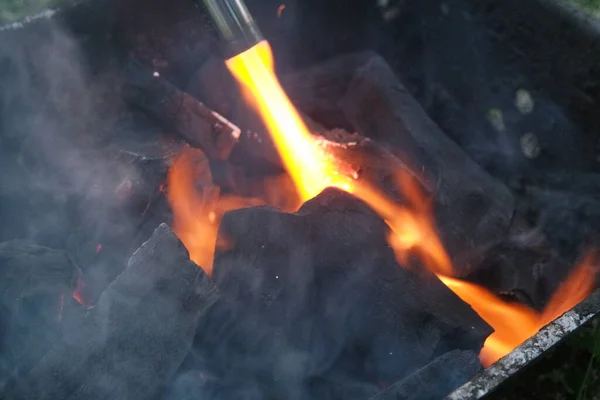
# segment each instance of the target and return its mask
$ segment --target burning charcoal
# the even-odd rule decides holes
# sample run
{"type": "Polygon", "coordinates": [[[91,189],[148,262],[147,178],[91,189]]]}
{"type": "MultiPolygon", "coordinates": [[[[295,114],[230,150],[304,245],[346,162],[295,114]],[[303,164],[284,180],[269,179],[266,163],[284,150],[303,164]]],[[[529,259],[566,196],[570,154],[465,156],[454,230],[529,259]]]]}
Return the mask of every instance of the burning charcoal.
{"type": "MultiPolygon", "coordinates": [[[[203,99],[206,105],[217,112],[222,115],[232,115],[234,106],[236,99],[231,92],[239,92],[238,86],[235,82],[233,77],[227,69],[223,59],[212,57],[205,61],[202,65],[196,72],[191,79],[187,89],[189,93],[197,98],[203,99]]],[[[241,95],[241,93],[236,94],[241,95]]]]}
{"type": "Polygon", "coordinates": [[[501,241],[508,231],[514,210],[514,200],[507,188],[477,165],[431,121],[416,101],[395,77],[391,69],[383,59],[376,57],[358,70],[342,102],[342,109],[361,134],[391,146],[399,159],[415,168],[427,170],[437,178],[436,214],[441,237],[453,260],[460,276],[474,267],[480,254],[476,249],[501,241]]]}
{"type": "Polygon", "coordinates": [[[190,261],[186,249],[164,223],[156,229],[153,236],[134,253],[123,273],[104,291],[96,305],[90,309],[77,326],[73,326],[69,334],[48,353],[29,375],[19,381],[1,397],[5,399],[36,399],[45,398],[68,399],[147,399],[154,394],[161,384],[172,375],[183,361],[191,346],[195,329],[204,312],[216,299],[216,292],[212,283],[196,265],[190,261]]]}
{"type": "Polygon", "coordinates": [[[356,133],[351,134],[341,129],[320,131],[316,139],[320,146],[325,149],[341,162],[340,170],[348,176],[354,176],[356,181],[363,181],[367,183],[374,184],[394,198],[402,202],[404,194],[398,192],[398,184],[397,180],[400,174],[405,174],[411,178],[412,183],[425,194],[432,195],[435,188],[433,177],[424,172],[413,170],[399,159],[391,152],[377,143],[356,133]]]}
{"type": "Polygon", "coordinates": [[[313,118],[319,121],[329,128],[342,128],[350,131],[354,128],[348,121],[338,102],[347,91],[357,69],[363,65],[375,55],[371,52],[361,52],[341,55],[310,67],[281,77],[281,83],[295,105],[313,118]]]}
{"type": "MultiPolygon", "coordinates": [[[[86,297],[90,300],[96,300],[103,289],[121,273],[132,251],[140,245],[142,241],[133,244],[141,225],[143,225],[163,194],[160,187],[166,179],[167,169],[174,154],[181,150],[181,145],[153,142],[122,141],[114,143],[101,150],[86,153],[89,159],[98,159],[98,167],[81,171],[81,185],[69,203],[72,212],[72,227],[66,238],[65,247],[74,260],[82,269],[85,276],[84,281],[93,284],[86,287],[86,297]]],[[[157,224],[166,220],[162,218],[151,227],[151,231],[146,233],[144,240],[152,233],[157,224]]]]}
{"type": "Polygon", "coordinates": [[[348,380],[348,382],[343,383],[324,381],[317,387],[314,385],[311,386],[311,398],[326,399],[362,400],[367,399],[376,392],[376,387],[372,384],[363,384],[348,380]]]}
{"type": "Polygon", "coordinates": [[[597,211],[599,206],[597,198],[598,186],[593,174],[560,173],[549,175],[544,177],[533,175],[514,184],[518,202],[511,230],[505,241],[486,250],[481,265],[467,278],[498,293],[510,296],[541,311],[557,288],[580,257],[593,246],[600,236],[597,226],[600,221],[597,211]]]}
{"type": "MultiPolygon", "coordinates": [[[[50,179],[46,179],[49,174],[41,174],[37,169],[34,173],[25,165],[20,164],[22,155],[2,143],[0,147],[0,187],[4,189],[0,193],[0,242],[11,240],[15,238],[28,238],[41,245],[56,248],[64,247],[64,238],[70,230],[69,223],[70,212],[67,208],[67,200],[64,192],[59,193],[49,184],[39,185],[39,181],[47,183],[50,179]]],[[[52,171],[48,167],[47,172],[52,171]]]]}
{"type": "Polygon", "coordinates": [[[65,252],[40,246],[24,241],[13,241],[0,244],[0,324],[2,335],[0,341],[0,391],[5,380],[10,376],[17,377],[34,366],[61,336],[61,323],[65,306],[70,298],[76,283],[76,267],[65,252]]]}
{"type": "Polygon", "coordinates": [[[259,386],[262,398],[286,398],[307,388],[307,379],[334,372],[338,376],[357,376],[358,380],[375,378],[380,381],[394,381],[427,364],[436,355],[457,348],[478,351],[492,329],[433,275],[426,271],[408,270],[398,265],[386,239],[387,226],[365,203],[335,189],[327,189],[314,199],[305,203],[297,213],[291,214],[267,207],[254,207],[225,213],[218,233],[235,245],[216,254],[213,277],[229,302],[214,311],[205,330],[199,333],[198,345],[212,354],[212,360],[235,387],[259,386]]]}
{"type": "Polygon", "coordinates": [[[544,189],[532,186],[525,189],[519,208],[519,212],[529,217],[529,222],[541,230],[555,249],[568,260],[573,261],[585,251],[591,242],[597,242],[600,237],[600,230],[598,229],[600,202],[591,192],[590,195],[574,193],[562,190],[544,189]]]}
{"type": "Polygon", "coordinates": [[[371,53],[359,53],[337,61],[333,60],[284,79],[292,90],[290,95],[299,107],[311,110],[311,115],[334,114],[337,124],[341,115],[362,135],[388,147],[397,158],[419,174],[423,173],[434,178],[436,198],[435,212],[441,237],[453,260],[457,274],[463,276],[470,272],[481,260],[481,248],[500,242],[507,233],[514,210],[514,200],[508,189],[478,166],[430,120],[422,108],[397,79],[391,69],[382,58],[371,53]],[[351,80],[343,83],[335,80],[329,85],[325,76],[352,76],[351,80]],[[321,106],[321,102],[312,99],[326,97],[328,106],[321,106]],[[333,98],[338,106],[338,110],[332,109],[333,98]]]}
{"type": "MultiPolygon", "coordinates": [[[[202,67],[195,74],[188,87],[189,93],[205,101],[206,105],[229,119],[242,129],[239,144],[232,150],[231,161],[244,166],[244,168],[263,169],[267,167],[282,167],[282,161],[263,122],[252,105],[250,105],[222,59],[214,57],[204,63],[202,67]]],[[[320,132],[326,129],[306,115],[300,112],[302,118],[311,132],[320,132]]]]}
{"type": "Polygon", "coordinates": [[[232,158],[241,159],[252,165],[247,159],[249,155],[272,164],[280,166],[281,160],[267,133],[266,129],[253,109],[247,102],[235,80],[227,68],[223,59],[211,56],[196,72],[190,81],[188,88],[189,93],[205,102],[207,106],[229,119],[242,128],[239,145],[234,148],[232,158]]]}
{"type": "MultiPolygon", "coordinates": [[[[254,168],[268,168],[282,170],[283,164],[279,154],[266,127],[254,109],[251,108],[240,94],[235,105],[233,120],[244,128],[239,141],[239,145],[235,147],[230,158],[231,162],[241,165],[249,165],[254,168]]],[[[315,133],[325,131],[324,127],[299,111],[300,116],[303,120],[310,132],[315,133]]]]}
{"type": "Polygon", "coordinates": [[[380,386],[370,382],[365,382],[365,380],[355,376],[348,376],[334,373],[312,379],[309,384],[310,388],[311,398],[324,399],[363,400],[368,399],[376,394],[380,391],[380,386]]]}
{"type": "Polygon", "coordinates": [[[534,189],[558,191],[593,197],[594,198],[600,198],[600,175],[591,173],[587,173],[580,171],[562,171],[549,173],[545,170],[544,173],[532,173],[530,172],[526,175],[520,176],[513,180],[511,188],[520,193],[530,188],[534,189]]]}
{"type": "Polygon", "coordinates": [[[166,395],[161,399],[168,400],[198,400],[219,399],[223,389],[214,378],[202,370],[189,370],[178,375],[173,381],[166,395]]]}
{"type": "Polygon", "coordinates": [[[227,68],[223,59],[212,57],[203,64],[195,73],[188,86],[188,91],[197,98],[203,99],[207,106],[236,123],[242,130],[238,146],[233,149],[232,159],[236,159],[240,163],[252,166],[256,168],[255,164],[260,161],[279,166],[281,165],[281,160],[275,148],[267,134],[264,126],[256,114],[248,104],[235,80],[227,68]]]}
{"type": "Polygon", "coordinates": [[[193,145],[202,147],[206,154],[212,158],[226,159],[240,136],[240,129],[224,118],[187,93],[183,92],[150,69],[132,61],[128,64],[127,73],[126,97],[130,103],[141,108],[162,122],[177,130],[193,145]]]}
{"type": "Polygon", "coordinates": [[[535,230],[522,225],[516,220],[510,233],[505,241],[487,250],[480,266],[467,279],[483,286],[502,296],[507,296],[540,311],[544,308],[559,284],[565,277],[570,270],[573,263],[566,260],[551,246],[539,230],[535,230]]]}
{"type": "Polygon", "coordinates": [[[472,351],[462,351],[456,350],[447,353],[437,358],[426,366],[420,369],[401,381],[394,384],[379,394],[369,400],[437,400],[441,399],[466,382],[482,369],[477,354],[472,351]]]}

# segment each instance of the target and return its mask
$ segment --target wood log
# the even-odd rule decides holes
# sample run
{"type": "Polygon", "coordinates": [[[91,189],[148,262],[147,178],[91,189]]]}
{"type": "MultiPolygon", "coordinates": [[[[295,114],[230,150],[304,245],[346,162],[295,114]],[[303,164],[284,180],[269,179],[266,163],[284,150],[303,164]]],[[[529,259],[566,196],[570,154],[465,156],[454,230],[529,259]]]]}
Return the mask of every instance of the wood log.
{"type": "Polygon", "coordinates": [[[190,144],[201,147],[210,158],[226,159],[242,133],[239,128],[192,96],[162,78],[158,74],[136,62],[132,61],[128,65],[126,71],[125,97],[131,103],[147,112],[171,128],[176,129],[190,144]]]}
{"type": "Polygon", "coordinates": [[[165,224],[158,227],[151,238],[133,254],[124,272],[104,291],[96,305],[88,311],[84,318],[68,330],[63,340],[55,346],[27,376],[11,385],[1,398],[17,400],[48,398],[73,399],[148,399],[155,393],[161,384],[175,372],[189,351],[198,322],[208,307],[216,301],[217,294],[213,284],[200,268],[190,261],[186,249],[165,224]]]}
{"type": "Polygon", "coordinates": [[[208,320],[212,322],[200,335],[197,344],[210,353],[209,363],[229,377],[233,387],[242,387],[264,379],[269,385],[259,385],[259,398],[285,398],[311,389],[304,387],[308,378],[323,375],[331,371],[385,381],[394,381],[427,364],[437,354],[458,348],[478,351],[492,329],[433,275],[425,270],[408,270],[397,264],[392,250],[387,244],[385,223],[366,205],[352,196],[334,189],[328,189],[304,205],[298,212],[291,214],[267,207],[256,207],[228,212],[222,220],[219,235],[228,239],[233,247],[216,253],[213,276],[220,290],[231,302],[208,320]]]}
{"type": "Polygon", "coordinates": [[[371,400],[438,400],[449,394],[473,377],[476,373],[480,372],[482,368],[476,352],[470,351],[464,351],[454,350],[443,355],[437,358],[425,367],[420,369],[404,379],[394,384],[382,392],[369,399],[371,400]]]}
{"type": "Polygon", "coordinates": [[[481,261],[482,255],[480,250],[502,240],[508,231],[514,211],[514,200],[508,189],[476,164],[430,120],[422,108],[395,76],[391,69],[382,58],[372,53],[359,53],[321,64],[282,79],[292,100],[302,109],[311,110],[311,115],[335,115],[334,123],[339,123],[341,116],[360,134],[385,146],[401,161],[412,169],[433,178],[436,204],[435,211],[440,235],[449,252],[454,263],[457,275],[465,276],[481,261]],[[331,80],[329,85],[327,77],[352,76],[350,81],[331,80]]]}

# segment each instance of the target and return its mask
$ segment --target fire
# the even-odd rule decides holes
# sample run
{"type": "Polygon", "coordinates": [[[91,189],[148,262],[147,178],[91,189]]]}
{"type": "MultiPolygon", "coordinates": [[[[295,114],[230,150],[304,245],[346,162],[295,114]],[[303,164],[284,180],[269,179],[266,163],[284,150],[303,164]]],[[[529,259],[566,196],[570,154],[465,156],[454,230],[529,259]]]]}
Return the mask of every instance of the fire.
{"type": "MultiPolygon", "coordinates": [[[[593,257],[585,258],[555,293],[544,312],[537,313],[522,305],[506,302],[483,288],[451,277],[453,268],[450,258],[436,232],[432,209],[426,198],[407,173],[398,172],[397,182],[406,203],[400,205],[378,188],[343,171],[340,162],[318,145],[278,82],[274,72],[273,60],[269,44],[264,41],[225,62],[240,84],[246,97],[254,105],[264,121],[279,152],[301,202],[311,199],[327,187],[336,187],[346,191],[361,199],[380,215],[390,227],[389,241],[401,265],[408,265],[411,255],[417,256],[421,263],[435,274],[496,330],[486,342],[480,356],[484,364],[488,365],[508,353],[547,323],[583,299],[592,290],[594,270],[592,266],[593,257]]],[[[192,259],[210,275],[217,235],[218,225],[225,211],[259,203],[255,200],[221,196],[214,186],[208,186],[200,190],[196,189],[192,155],[184,151],[170,169],[168,180],[168,198],[174,212],[174,230],[189,250],[192,259]]],[[[278,198],[276,193],[266,191],[267,202],[290,205],[288,198],[278,198]]]]}
{"type": "Polygon", "coordinates": [[[214,186],[207,182],[205,187],[196,188],[198,175],[210,177],[207,159],[200,160],[207,162],[198,164],[198,155],[192,148],[186,147],[169,168],[167,198],[173,210],[174,219],[173,226],[174,231],[189,251],[191,260],[200,266],[209,276],[212,272],[214,251],[217,246],[225,246],[227,243],[217,243],[217,236],[219,224],[224,213],[228,211],[263,203],[256,199],[249,199],[232,196],[222,196],[218,187],[214,186]]]}
{"type": "Polygon", "coordinates": [[[356,183],[353,194],[365,202],[384,219],[390,228],[390,233],[388,241],[401,265],[409,265],[409,258],[411,254],[416,254],[424,265],[433,272],[448,275],[452,275],[452,264],[435,230],[430,204],[411,178],[405,171],[398,171],[396,179],[408,205],[400,206],[379,190],[363,182],[356,183]]]}
{"type": "Polygon", "coordinates": [[[585,298],[593,288],[595,272],[595,255],[589,254],[579,263],[563,283],[555,292],[543,312],[538,313],[522,305],[505,302],[489,291],[476,285],[440,275],[440,279],[464,301],[472,306],[475,311],[489,324],[494,328],[495,332],[488,337],[480,354],[480,358],[485,367],[490,365],[508,353],[537,332],[544,326],[567,311],[585,298]]]}
{"type": "Polygon", "coordinates": [[[338,187],[343,189],[350,190],[351,183],[348,178],[338,173],[321,153],[302,119],[281,87],[275,75],[272,54],[268,42],[263,41],[242,53],[226,61],[227,66],[237,80],[241,82],[248,100],[254,103],[263,119],[280,154],[287,170],[295,184],[302,201],[308,200],[314,197],[327,187],[338,187]]]}
{"type": "MultiPolygon", "coordinates": [[[[428,213],[423,212],[415,213],[408,208],[398,206],[380,191],[366,183],[355,180],[349,174],[340,172],[340,162],[324,151],[323,147],[318,145],[280,85],[275,75],[271,50],[267,42],[263,41],[250,49],[226,61],[227,66],[240,83],[248,100],[255,105],[270,133],[273,140],[294,183],[302,201],[310,200],[327,187],[336,187],[353,194],[367,203],[387,221],[393,233],[390,237],[390,242],[399,257],[406,259],[409,251],[415,251],[420,254],[431,269],[437,272],[450,273],[450,262],[435,232],[428,213]]],[[[399,182],[402,189],[406,189],[406,197],[412,207],[423,210],[420,193],[409,185],[408,176],[399,175],[399,182]]]]}

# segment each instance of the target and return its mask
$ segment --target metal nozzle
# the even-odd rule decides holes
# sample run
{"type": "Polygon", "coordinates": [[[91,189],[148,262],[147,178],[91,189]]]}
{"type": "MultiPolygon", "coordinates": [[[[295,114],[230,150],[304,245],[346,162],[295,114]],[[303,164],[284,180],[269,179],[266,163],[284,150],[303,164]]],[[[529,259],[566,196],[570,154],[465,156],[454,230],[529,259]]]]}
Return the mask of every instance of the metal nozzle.
{"type": "Polygon", "coordinates": [[[264,39],[253,18],[244,4],[243,0],[203,0],[203,1],[224,40],[225,40],[228,46],[228,56],[234,56],[243,52],[252,47],[264,39]]]}

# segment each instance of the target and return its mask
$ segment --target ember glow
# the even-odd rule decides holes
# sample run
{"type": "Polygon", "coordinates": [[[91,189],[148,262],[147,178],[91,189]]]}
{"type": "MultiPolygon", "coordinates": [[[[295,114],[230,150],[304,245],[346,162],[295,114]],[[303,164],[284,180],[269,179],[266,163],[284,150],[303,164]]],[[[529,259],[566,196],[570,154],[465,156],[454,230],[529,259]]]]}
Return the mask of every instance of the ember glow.
{"type": "MultiPolygon", "coordinates": [[[[405,171],[398,171],[397,183],[405,201],[401,206],[380,189],[340,168],[343,164],[326,151],[311,134],[280,85],[274,71],[272,54],[269,44],[264,41],[225,62],[240,84],[248,101],[254,105],[265,123],[278,150],[301,202],[309,200],[328,187],[336,187],[352,194],[366,203],[386,221],[390,228],[389,242],[401,265],[409,265],[409,256],[416,256],[421,264],[433,272],[453,291],[496,330],[488,339],[479,357],[486,367],[508,353],[539,330],[543,326],[582,300],[592,289],[595,270],[593,266],[594,257],[588,257],[583,260],[555,293],[544,312],[538,313],[522,305],[506,302],[482,287],[452,277],[452,263],[436,231],[432,208],[424,195],[405,171]]],[[[197,190],[193,156],[185,150],[169,170],[168,197],[174,212],[174,230],[189,250],[192,259],[210,275],[216,243],[218,225],[225,211],[257,204],[256,200],[220,196],[214,185],[197,190]]],[[[273,192],[265,191],[266,203],[274,205],[291,204],[285,193],[280,200],[276,195],[286,191],[279,185],[270,185],[265,181],[267,188],[280,187],[273,192]]],[[[282,182],[278,177],[275,182],[282,182]]]]}
{"type": "Polygon", "coordinates": [[[87,305],[87,303],[84,298],[85,283],[83,279],[81,271],[78,271],[78,277],[77,281],[76,286],[72,294],[72,298],[76,300],[79,304],[83,305],[87,305]]]}
{"type": "Polygon", "coordinates": [[[277,17],[281,17],[282,14],[286,7],[286,5],[284,4],[282,4],[278,7],[277,12],[277,17]]]}

